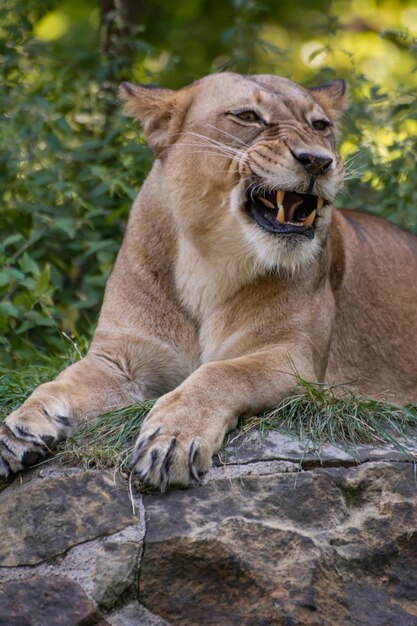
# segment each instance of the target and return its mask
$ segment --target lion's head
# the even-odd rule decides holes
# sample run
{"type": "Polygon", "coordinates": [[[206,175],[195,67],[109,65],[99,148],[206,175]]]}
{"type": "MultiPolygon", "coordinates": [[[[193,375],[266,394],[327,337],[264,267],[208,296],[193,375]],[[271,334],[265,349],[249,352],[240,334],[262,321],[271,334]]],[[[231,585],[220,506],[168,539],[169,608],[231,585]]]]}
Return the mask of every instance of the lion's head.
{"type": "Polygon", "coordinates": [[[120,91],[127,114],[140,119],[148,142],[156,157],[163,205],[168,208],[184,233],[202,248],[221,239],[223,247],[229,240],[232,255],[238,240],[263,268],[285,267],[292,270],[312,261],[323,242],[330,219],[330,207],[343,182],[344,171],[342,161],[336,149],[336,127],[338,118],[347,105],[346,83],[342,80],[313,89],[307,89],[289,80],[271,75],[241,76],[230,72],[208,76],[181,90],[174,91],[124,83],[120,91]]]}

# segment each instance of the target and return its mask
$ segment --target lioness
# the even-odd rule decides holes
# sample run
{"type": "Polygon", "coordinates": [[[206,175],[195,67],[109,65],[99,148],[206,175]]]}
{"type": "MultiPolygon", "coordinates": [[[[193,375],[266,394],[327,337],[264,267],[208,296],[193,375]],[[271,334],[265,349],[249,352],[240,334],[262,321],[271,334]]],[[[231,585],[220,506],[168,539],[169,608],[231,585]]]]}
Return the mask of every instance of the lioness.
{"type": "Polygon", "coordinates": [[[171,483],[185,486],[199,481],[227,432],[236,426],[239,416],[261,412],[293,394],[296,384],[294,370],[309,381],[352,382],[364,394],[401,403],[417,401],[417,280],[417,238],[376,217],[332,208],[332,202],[343,184],[344,168],[336,147],[337,120],[347,105],[346,83],[342,80],[310,90],[278,76],[225,73],[208,76],[177,92],[126,83],[119,89],[127,114],[139,119],[155,158],[154,166],[134,204],[121,250],[107,285],[100,319],[87,356],[61,373],[54,381],[39,386],[25,403],[8,417],[0,432],[0,471],[5,477],[33,463],[52,443],[69,436],[83,419],[156,396],[161,396],[143,423],[131,464],[143,483],[165,490],[171,483]]]}

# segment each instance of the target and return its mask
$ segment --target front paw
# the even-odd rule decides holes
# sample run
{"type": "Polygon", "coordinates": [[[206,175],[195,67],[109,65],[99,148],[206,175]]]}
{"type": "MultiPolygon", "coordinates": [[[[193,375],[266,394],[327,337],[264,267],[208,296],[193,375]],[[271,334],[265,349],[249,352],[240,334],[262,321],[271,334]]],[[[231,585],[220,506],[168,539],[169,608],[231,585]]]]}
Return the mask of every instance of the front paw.
{"type": "Polygon", "coordinates": [[[48,454],[51,448],[57,441],[65,438],[70,433],[70,420],[61,416],[52,416],[44,409],[37,407],[32,408],[28,405],[23,405],[20,409],[16,410],[6,418],[5,423],[0,425],[0,476],[7,478],[11,475],[29,467],[48,454]]]}
{"type": "Polygon", "coordinates": [[[15,436],[7,425],[3,424],[0,427],[0,477],[7,478],[13,474],[23,470],[45,456],[48,450],[45,445],[40,445],[32,441],[28,441],[15,436]]]}
{"type": "Polygon", "coordinates": [[[130,464],[133,472],[144,485],[157,488],[163,493],[170,485],[187,486],[200,483],[201,476],[210,468],[213,451],[207,442],[198,436],[175,430],[166,425],[162,425],[142,431],[137,441],[130,464]]]}

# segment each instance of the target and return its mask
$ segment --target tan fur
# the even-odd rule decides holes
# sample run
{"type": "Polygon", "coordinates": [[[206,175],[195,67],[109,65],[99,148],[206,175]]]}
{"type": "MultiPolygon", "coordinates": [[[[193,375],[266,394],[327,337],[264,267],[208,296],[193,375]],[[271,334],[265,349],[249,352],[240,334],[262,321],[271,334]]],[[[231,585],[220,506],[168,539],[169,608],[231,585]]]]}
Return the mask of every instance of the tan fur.
{"type": "Polygon", "coordinates": [[[353,212],[338,212],[330,205],[343,183],[343,165],[335,147],[336,121],[348,102],[342,80],[312,91],[276,76],[243,76],[227,73],[209,76],[178,92],[125,84],[120,91],[128,113],[140,121],[157,160],[132,209],[126,235],[108,284],[98,325],[88,355],[47,384],[41,385],[19,409],[10,415],[0,433],[0,472],[18,471],[45,452],[45,445],[69,435],[83,419],[151,397],[161,396],[143,424],[133,459],[134,470],[145,483],[164,489],[171,484],[189,485],[210,466],[212,456],[220,447],[226,432],[236,426],[239,417],[272,407],[295,391],[294,369],[307,380],[352,383],[359,392],[397,402],[417,401],[416,380],[417,239],[376,217],[353,212]],[[287,189],[328,198],[315,224],[313,239],[273,235],[259,227],[244,209],[245,192],[253,181],[270,189],[287,189]],[[329,170],[312,180],[293,153],[321,154],[334,159],[329,170]],[[241,110],[255,110],[268,125],[242,122],[234,115],[241,110]],[[325,118],[335,123],[333,129],[314,130],[312,121],[325,118]]]}

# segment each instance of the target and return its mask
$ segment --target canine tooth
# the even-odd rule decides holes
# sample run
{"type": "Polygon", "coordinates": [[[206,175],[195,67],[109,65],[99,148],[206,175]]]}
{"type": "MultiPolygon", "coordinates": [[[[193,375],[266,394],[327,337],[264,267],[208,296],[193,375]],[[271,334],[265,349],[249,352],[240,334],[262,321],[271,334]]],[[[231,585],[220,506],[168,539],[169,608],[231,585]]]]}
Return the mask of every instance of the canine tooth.
{"type": "Polygon", "coordinates": [[[324,203],[324,198],[320,196],[319,196],[317,200],[317,208],[316,206],[317,211],[320,211],[324,203]]]}
{"type": "Polygon", "coordinates": [[[284,208],[282,204],[279,204],[279,207],[276,219],[280,222],[283,223],[285,223],[285,212],[284,208]]]}
{"type": "Polygon", "coordinates": [[[285,191],[283,190],[278,190],[277,193],[277,206],[280,207],[283,203],[284,198],[285,194],[285,191]]]}
{"type": "Polygon", "coordinates": [[[307,227],[312,225],[315,219],[317,212],[315,208],[303,221],[304,226],[306,226],[307,227]]]}

